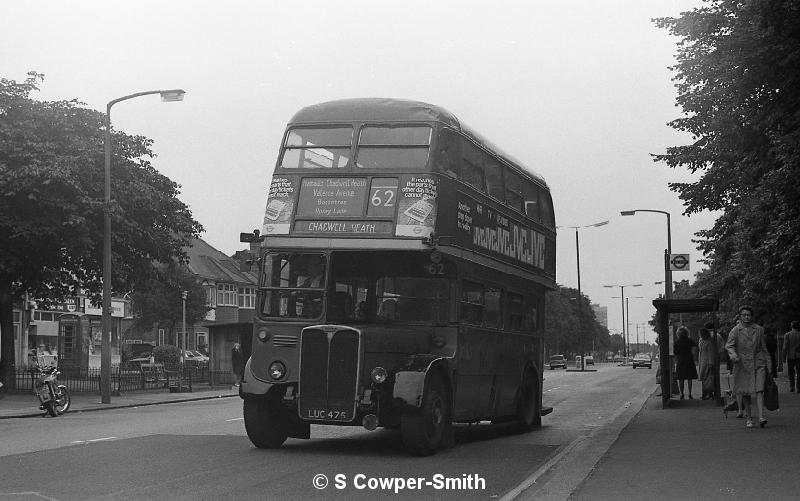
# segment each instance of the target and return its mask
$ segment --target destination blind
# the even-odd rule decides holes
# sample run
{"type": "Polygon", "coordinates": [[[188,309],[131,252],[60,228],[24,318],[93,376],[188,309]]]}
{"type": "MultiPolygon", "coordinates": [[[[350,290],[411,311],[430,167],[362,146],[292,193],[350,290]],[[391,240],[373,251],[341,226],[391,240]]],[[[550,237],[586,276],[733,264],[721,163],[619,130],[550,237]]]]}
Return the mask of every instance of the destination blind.
{"type": "Polygon", "coordinates": [[[425,175],[404,175],[395,177],[314,177],[284,176],[273,178],[263,224],[263,234],[268,235],[294,234],[301,235],[350,236],[354,235],[395,236],[422,238],[430,235],[435,224],[438,190],[436,179],[425,175]]]}

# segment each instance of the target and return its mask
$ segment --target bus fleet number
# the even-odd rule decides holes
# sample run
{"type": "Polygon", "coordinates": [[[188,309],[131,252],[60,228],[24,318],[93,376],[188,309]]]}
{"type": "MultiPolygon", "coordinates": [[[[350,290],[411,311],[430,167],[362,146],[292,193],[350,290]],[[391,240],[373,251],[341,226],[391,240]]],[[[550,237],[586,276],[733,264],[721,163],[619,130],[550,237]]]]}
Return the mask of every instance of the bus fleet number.
{"type": "Polygon", "coordinates": [[[433,275],[444,275],[445,273],[444,268],[444,264],[440,263],[432,263],[428,265],[427,266],[427,270],[428,274],[433,275]]]}

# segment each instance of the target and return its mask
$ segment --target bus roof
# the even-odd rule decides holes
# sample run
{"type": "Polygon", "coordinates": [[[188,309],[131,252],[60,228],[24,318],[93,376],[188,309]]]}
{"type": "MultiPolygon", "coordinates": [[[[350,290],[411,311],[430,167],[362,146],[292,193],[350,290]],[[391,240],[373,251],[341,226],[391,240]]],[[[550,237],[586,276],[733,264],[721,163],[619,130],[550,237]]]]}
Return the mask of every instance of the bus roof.
{"type": "Polygon", "coordinates": [[[460,121],[455,115],[439,106],[417,101],[388,98],[354,98],[330,101],[304,107],[293,116],[288,125],[352,122],[356,121],[375,122],[437,122],[461,132],[479,143],[493,154],[531,177],[544,187],[549,189],[543,177],[530,169],[510,155],[503,152],[491,142],[460,121]]]}

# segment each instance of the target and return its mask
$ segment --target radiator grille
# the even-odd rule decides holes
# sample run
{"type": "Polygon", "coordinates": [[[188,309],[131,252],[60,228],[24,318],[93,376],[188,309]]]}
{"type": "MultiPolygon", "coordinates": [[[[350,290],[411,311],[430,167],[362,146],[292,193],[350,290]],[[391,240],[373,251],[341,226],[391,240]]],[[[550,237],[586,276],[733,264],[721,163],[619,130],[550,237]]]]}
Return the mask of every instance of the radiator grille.
{"type": "Polygon", "coordinates": [[[327,421],[352,421],[354,417],[357,394],[360,343],[358,331],[344,327],[309,327],[302,331],[300,345],[299,408],[300,418],[327,421]]]}

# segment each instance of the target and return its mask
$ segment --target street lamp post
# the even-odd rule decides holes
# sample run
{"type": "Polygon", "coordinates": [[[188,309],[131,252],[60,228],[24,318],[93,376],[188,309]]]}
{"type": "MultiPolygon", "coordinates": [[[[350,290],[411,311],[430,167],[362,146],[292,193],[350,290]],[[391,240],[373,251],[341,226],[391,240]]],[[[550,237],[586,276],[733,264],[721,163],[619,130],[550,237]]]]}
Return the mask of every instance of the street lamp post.
{"type": "Polygon", "coordinates": [[[183,366],[184,362],[184,355],[186,347],[187,336],[186,325],[186,302],[188,295],[188,291],[183,290],[181,295],[182,297],[182,329],[181,340],[179,344],[180,351],[180,365],[183,366]]]}
{"type": "Polygon", "coordinates": [[[603,285],[603,287],[610,288],[616,287],[620,287],[621,300],[622,322],[622,331],[625,351],[624,355],[627,363],[627,359],[629,355],[628,350],[628,343],[627,341],[628,337],[626,329],[625,301],[624,290],[625,287],[639,287],[643,285],[640,283],[638,284],[623,284],[603,285]]]}
{"type": "MultiPolygon", "coordinates": [[[[643,298],[643,296],[630,296],[625,299],[626,303],[626,317],[627,321],[626,325],[628,336],[629,336],[630,326],[629,302],[630,297],[631,298],[643,298]]],[[[637,325],[637,350],[638,348],[638,323],[637,325]]],[[[630,347],[629,338],[628,339],[628,351],[630,354],[630,347]]]]}
{"type": "Polygon", "coordinates": [[[107,103],[107,111],[105,119],[104,151],[105,155],[104,170],[105,183],[104,192],[104,234],[103,257],[102,337],[101,342],[101,403],[110,405],[111,391],[111,353],[112,331],[111,302],[111,154],[112,150],[111,137],[111,108],[116,103],[138,97],[153,94],[160,94],[163,102],[181,101],[185,93],[183,89],[173,89],[139,92],[115,99],[107,103]]]}
{"type": "Polygon", "coordinates": [[[637,345],[639,345],[639,328],[641,325],[642,329],[642,341],[646,344],[648,343],[647,342],[645,326],[649,324],[646,323],[636,323],[635,325],[636,327],[637,345]]]}
{"type": "Polygon", "coordinates": [[[672,299],[672,275],[669,264],[669,257],[671,254],[671,236],[670,213],[666,211],[649,209],[635,209],[637,210],[622,211],[619,213],[623,216],[633,216],[637,212],[650,212],[663,214],[666,216],[667,228],[667,248],[665,251],[664,261],[665,273],[665,299],[672,299]]]}
{"type": "Polygon", "coordinates": [[[179,344],[180,351],[179,364],[178,391],[183,392],[184,390],[182,385],[183,381],[185,357],[185,353],[187,337],[186,324],[186,302],[188,294],[188,291],[184,290],[181,294],[182,300],[182,329],[181,338],[179,344]]]}
{"type": "MultiPolygon", "coordinates": [[[[629,303],[629,299],[633,298],[636,299],[645,297],[641,296],[630,296],[625,298],[624,297],[625,305],[625,324],[626,330],[624,336],[625,336],[626,354],[630,354],[630,326],[629,303]]],[[[637,325],[637,348],[638,346],[638,323],[637,325]]],[[[617,296],[612,296],[612,298],[617,298],[617,296]]]]}
{"type": "Polygon", "coordinates": [[[583,349],[583,340],[581,316],[582,306],[581,282],[580,271],[579,229],[582,228],[597,227],[606,225],[610,222],[606,220],[597,223],[581,226],[560,226],[556,228],[571,228],[575,230],[576,259],[577,269],[577,286],[578,296],[577,300],[578,316],[578,322],[579,348],[581,359],[581,371],[585,370],[585,360],[583,349]]]}

